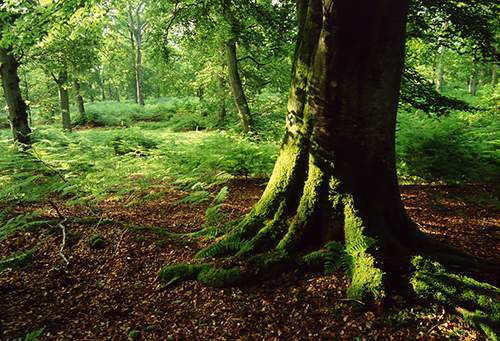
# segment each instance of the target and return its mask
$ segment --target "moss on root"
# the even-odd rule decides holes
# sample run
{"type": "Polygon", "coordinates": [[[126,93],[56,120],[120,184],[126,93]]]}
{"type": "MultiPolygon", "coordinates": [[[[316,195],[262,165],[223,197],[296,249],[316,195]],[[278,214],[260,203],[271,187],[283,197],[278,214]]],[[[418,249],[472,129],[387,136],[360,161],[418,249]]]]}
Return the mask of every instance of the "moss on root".
{"type": "Polygon", "coordinates": [[[361,300],[367,295],[371,295],[374,299],[379,299],[384,296],[383,287],[383,280],[384,272],[377,267],[375,259],[368,251],[374,248],[376,241],[372,238],[365,236],[363,232],[365,228],[363,222],[355,208],[353,200],[350,196],[343,199],[344,205],[344,225],[346,249],[346,254],[345,261],[347,273],[351,279],[351,285],[347,292],[349,298],[361,300]]]}
{"type": "Polygon", "coordinates": [[[7,268],[16,269],[27,266],[33,262],[34,258],[33,254],[34,250],[29,250],[27,251],[12,255],[3,259],[0,259],[0,272],[7,268]]]}
{"type": "Polygon", "coordinates": [[[440,263],[428,260],[421,256],[417,256],[412,259],[412,264],[414,268],[414,272],[411,283],[416,295],[438,301],[442,303],[458,307],[457,311],[463,315],[465,320],[483,330],[490,339],[497,340],[500,332],[500,289],[486,283],[482,283],[468,277],[448,272],[440,263]]]}
{"type": "Polygon", "coordinates": [[[240,271],[239,267],[234,267],[227,269],[219,268],[211,264],[205,264],[176,264],[167,266],[160,270],[158,274],[158,278],[169,285],[182,281],[191,280],[197,280],[201,283],[207,286],[217,287],[232,286],[236,285],[242,282],[244,278],[244,274],[240,271]]]}

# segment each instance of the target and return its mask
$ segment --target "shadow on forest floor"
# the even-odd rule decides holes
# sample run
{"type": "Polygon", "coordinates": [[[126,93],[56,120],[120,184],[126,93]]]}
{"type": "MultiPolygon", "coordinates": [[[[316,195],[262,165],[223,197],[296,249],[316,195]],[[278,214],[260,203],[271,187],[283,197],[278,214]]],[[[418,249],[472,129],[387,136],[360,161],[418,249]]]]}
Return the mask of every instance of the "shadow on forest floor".
{"type": "MultiPolygon", "coordinates": [[[[0,243],[0,259],[24,250],[33,250],[32,262],[16,270],[8,268],[0,272],[0,339],[17,337],[44,326],[44,339],[125,339],[129,336],[150,340],[177,338],[311,339],[384,340],[391,339],[484,339],[483,335],[470,328],[464,321],[441,305],[423,306],[418,301],[408,302],[396,296],[383,312],[376,308],[363,307],[344,298],[348,282],[342,273],[323,275],[293,272],[263,283],[241,288],[207,288],[193,281],[166,288],[155,279],[158,271],[163,265],[189,261],[197,249],[208,243],[194,238],[174,238],[165,231],[192,232],[199,230],[205,221],[206,202],[195,205],[178,203],[186,194],[173,190],[160,199],[126,207],[121,203],[110,199],[98,205],[102,216],[117,221],[162,228],[133,228],[107,221],[68,220],[65,224],[66,238],[63,253],[70,263],[66,267],[60,253],[62,235],[60,227],[42,228],[14,233],[0,243]],[[105,242],[99,249],[90,249],[88,240],[98,234],[105,242]]],[[[437,239],[450,244],[478,257],[500,263],[500,210],[494,187],[485,185],[443,186],[402,186],[402,197],[408,212],[422,230],[437,239]]],[[[246,213],[259,198],[264,188],[262,179],[235,179],[228,184],[229,196],[220,209],[231,219],[246,213]]],[[[58,217],[56,211],[48,205],[17,207],[17,213],[38,210],[45,219],[58,217]]],[[[67,207],[61,202],[55,201],[63,216],[86,218],[90,213],[84,208],[67,207]]]]}

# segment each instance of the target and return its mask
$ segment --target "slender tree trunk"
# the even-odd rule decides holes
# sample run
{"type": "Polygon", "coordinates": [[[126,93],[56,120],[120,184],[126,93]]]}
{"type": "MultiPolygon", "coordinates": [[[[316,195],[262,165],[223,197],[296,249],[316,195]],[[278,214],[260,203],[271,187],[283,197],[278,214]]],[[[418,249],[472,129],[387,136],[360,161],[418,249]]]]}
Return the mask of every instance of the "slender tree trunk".
{"type": "Polygon", "coordinates": [[[84,118],[85,118],[86,114],[85,110],[84,101],[80,91],[81,87],[80,83],[78,79],[75,79],[73,83],[75,92],[75,99],[78,109],[78,111],[81,117],[84,118]]]}
{"type": "Polygon", "coordinates": [[[251,115],[250,111],[244,91],[239,72],[238,67],[236,48],[236,42],[234,39],[230,39],[230,40],[226,42],[226,50],[229,80],[230,85],[232,94],[240,117],[243,125],[244,132],[246,133],[250,132],[252,123],[251,119],[251,115]]]}
{"type": "Polygon", "coordinates": [[[8,107],[9,119],[14,140],[15,141],[21,143],[25,148],[29,148],[31,145],[31,131],[28,122],[28,109],[26,104],[22,97],[19,83],[18,70],[19,65],[16,59],[8,49],[0,48],[0,71],[2,79],[2,84],[6,103],[8,107]]]}
{"type": "Polygon", "coordinates": [[[218,78],[218,89],[220,101],[218,115],[218,120],[217,125],[219,126],[223,126],[225,121],[226,113],[226,106],[225,101],[226,101],[225,80],[224,78],[221,74],[218,78]]]}
{"type": "Polygon", "coordinates": [[[101,96],[101,100],[104,101],[106,100],[105,83],[105,82],[104,78],[100,75],[99,80],[100,78],[99,87],[100,85],[101,96]]]}
{"type": "Polygon", "coordinates": [[[493,63],[491,69],[491,84],[493,88],[495,88],[497,83],[497,64],[493,63]]]}
{"type": "Polygon", "coordinates": [[[468,93],[473,96],[476,96],[477,90],[478,81],[477,76],[477,70],[474,68],[469,78],[468,89],[468,93]]]}
{"type": "Polygon", "coordinates": [[[436,91],[441,92],[443,91],[445,83],[444,76],[444,50],[445,50],[444,46],[440,46],[438,50],[437,72],[436,81],[436,91]]]}
{"type": "Polygon", "coordinates": [[[59,72],[57,80],[58,89],[60,105],[63,130],[71,132],[72,128],[71,124],[70,111],[69,92],[67,87],[68,85],[68,74],[66,70],[64,70],[59,72]]]}
{"type": "Polygon", "coordinates": [[[96,99],[95,98],[94,89],[92,83],[90,83],[89,86],[89,98],[92,104],[93,103],[94,103],[96,99]]]}
{"type": "Polygon", "coordinates": [[[29,126],[33,126],[33,120],[32,113],[29,106],[30,100],[30,89],[27,74],[27,72],[25,72],[24,75],[24,80],[25,94],[25,98],[27,105],[27,112],[28,116],[29,126]]]}
{"type": "Polygon", "coordinates": [[[137,66],[136,61],[137,63],[136,52],[136,47],[134,33],[132,27],[132,23],[131,14],[129,11],[129,30],[131,49],[131,62],[133,77],[133,92],[132,90],[133,96],[134,101],[137,105],[138,101],[138,93],[139,91],[137,87],[138,86],[137,77],[137,66]]]}
{"type": "Polygon", "coordinates": [[[139,28],[136,33],[136,43],[137,41],[136,50],[136,67],[135,71],[136,79],[137,99],[139,105],[143,106],[145,105],[144,98],[144,74],[142,62],[142,33],[139,28]]]}

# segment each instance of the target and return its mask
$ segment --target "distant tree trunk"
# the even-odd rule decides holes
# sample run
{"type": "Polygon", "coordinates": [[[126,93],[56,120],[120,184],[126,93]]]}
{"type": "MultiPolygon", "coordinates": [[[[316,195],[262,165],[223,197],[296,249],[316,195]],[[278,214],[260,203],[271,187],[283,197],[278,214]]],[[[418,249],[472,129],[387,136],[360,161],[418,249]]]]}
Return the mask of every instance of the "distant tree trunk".
{"type": "Polygon", "coordinates": [[[436,91],[441,92],[443,91],[445,83],[444,76],[444,49],[446,49],[442,46],[440,46],[438,50],[437,74],[436,81],[436,91]]]}
{"type": "Polygon", "coordinates": [[[224,78],[221,74],[218,78],[218,89],[220,101],[218,115],[218,125],[221,126],[224,124],[226,115],[226,107],[225,102],[226,98],[225,85],[224,78]]]}
{"type": "Polygon", "coordinates": [[[82,97],[80,89],[81,88],[80,83],[78,79],[75,79],[74,81],[75,99],[78,109],[79,115],[80,113],[81,118],[85,118],[86,114],[85,110],[83,97],[82,97]]]}
{"type": "Polygon", "coordinates": [[[89,84],[89,98],[92,104],[93,103],[95,102],[95,98],[94,89],[92,85],[93,84],[89,84]]]}
{"type": "Polygon", "coordinates": [[[15,141],[21,143],[25,148],[29,148],[31,145],[31,140],[30,136],[31,132],[28,122],[28,109],[26,104],[22,97],[21,91],[19,86],[20,80],[18,76],[18,70],[19,64],[15,58],[8,49],[0,48],[0,63],[1,61],[0,71],[2,79],[2,84],[6,103],[8,107],[9,119],[14,140],[15,141]]]}
{"type": "Polygon", "coordinates": [[[238,65],[236,49],[236,42],[234,39],[230,39],[230,40],[226,42],[226,49],[228,69],[229,81],[233,97],[240,117],[243,125],[244,132],[246,133],[250,132],[251,128],[251,115],[247,100],[242,84],[238,68],[238,65]]]}
{"type": "Polygon", "coordinates": [[[470,95],[475,96],[476,96],[477,90],[478,81],[477,76],[477,70],[475,69],[474,68],[469,78],[468,91],[470,95]]]}
{"type": "Polygon", "coordinates": [[[64,70],[59,72],[56,83],[57,83],[58,87],[59,98],[60,104],[62,123],[63,130],[71,132],[72,128],[71,123],[70,112],[69,93],[67,87],[68,78],[68,74],[66,70],[64,70]]]}
{"type": "Polygon", "coordinates": [[[491,69],[491,84],[493,88],[496,86],[497,82],[497,65],[494,63],[493,62],[491,69]]]}
{"type": "Polygon", "coordinates": [[[101,94],[101,100],[104,101],[106,100],[105,87],[105,81],[100,68],[98,68],[98,81],[101,94]]]}
{"type": "MultiPolygon", "coordinates": [[[[137,74],[136,69],[137,71],[136,58],[136,52],[135,39],[133,30],[129,27],[129,32],[131,48],[131,61],[133,77],[132,85],[133,89],[132,92],[134,101],[137,105],[138,101],[138,93],[137,84],[138,86],[137,78],[137,74]]],[[[131,21],[130,17],[130,13],[129,16],[129,21],[131,21]]],[[[131,25],[130,22],[129,25],[131,25]]]]}
{"type": "Polygon", "coordinates": [[[27,74],[27,72],[25,72],[24,75],[24,81],[25,93],[25,97],[27,105],[27,112],[29,124],[29,126],[32,126],[33,124],[32,119],[32,115],[31,111],[29,107],[30,99],[30,91],[28,79],[27,74]]]}
{"type": "Polygon", "coordinates": [[[136,77],[137,87],[136,85],[138,104],[142,106],[146,105],[145,104],[144,97],[144,73],[142,63],[142,31],[137,29],[136,38],[137,45],[136,52],[136,77]]]}
{"type": "Polygon", "coordinates": [[[142,62],[143,34],[143,30],[145,26],[141,19],[141,11],[143,10],[144,2],[140,2],[134,11],[129,2],[128,8],[128,27],[133,55],[133,66],[135,81],[135,93],[134,98],[139,105],[144,106],[144,74],[142,62]]]}

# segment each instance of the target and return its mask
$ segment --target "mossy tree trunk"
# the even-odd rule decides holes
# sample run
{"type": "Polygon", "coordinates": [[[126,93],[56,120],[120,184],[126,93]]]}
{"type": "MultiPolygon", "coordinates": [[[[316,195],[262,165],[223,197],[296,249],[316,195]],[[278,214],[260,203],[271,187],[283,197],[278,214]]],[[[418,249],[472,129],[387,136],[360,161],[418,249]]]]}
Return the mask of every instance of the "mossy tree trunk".
{"type": "MultiPolygon", "coordinates": [[[[401,202],[395,167],[395,139],[396,115],[403,64],[407,0],[375,0],[367,2],[358,0],[298,0],[299,32],[288,104],[286,132],[273,173],[260,200],[238,225],[216,243],[198,252],[199,262],[166,266],[160,272],[158,277],[170,284],[182,279],[196,279],[207,285],[220,286],[247,283],[249,279],[266,277],[294,266],[326,264],[335,256],[335,268],[339,265],[345,267],[352,281],[346,295],[354,299],[382,298],[387,285],[400,289],[413,287],[413,293],[439,300],[443,299],[476,312],[482,329],[497,328],[500,323],[499,289],[464,277],[448,273],[438,264],[413,256],[422,253],[435,259],[435,251],[448,253],[450,249],[424,239],[407,215],[401,202]],[[225,257],[221,262],[212,257],[225,257]],[[411,279],[401,275],[414,275],[411,279]]],[[[454,257],[458,254],[452,252],[445,257],[454,257]]]]}
{"type": "MultiPolygon", "coordinates": [[[[408,250],[415,246],[417,230],[406,214],[400,199],[395,166],[395,124],[403,62],[407,1],[381,0],[366,2],[355,1],[301,0],[299,6],[300,30],[293,71],[293,79],[289,95],[286,133],[273,173],[261,199],[235,230],[226,235],[220,242],[199,252],[200,257],[209,257],[235,254],[240,256],[275,250],[293,254],[303,253],[322,247],[327,242],[336,240],[345,242],[348,251],[364,253],[366,261],[388,273],[406,265],[401,257],[409,255],[408,250]],[[375,238],[378,244],[376,258],[367,253],[375,238]]],[[[354,269],[361,265],[352,264],[354,269]]]]}
{"type": "Polygon", "coordinates": [[[28,149],[31,145],[31,131],[28,122],[28,109],[26,104],[22,97],[20,86],[20,80],[18,76],[18,62],[8,49],[0,48],[0,61],[1,65],[0,70],[5,100],[8,108],[9,119],[14,140],[15,141],[20,143],[28,149]]]}

